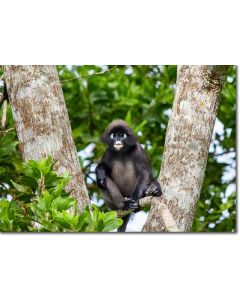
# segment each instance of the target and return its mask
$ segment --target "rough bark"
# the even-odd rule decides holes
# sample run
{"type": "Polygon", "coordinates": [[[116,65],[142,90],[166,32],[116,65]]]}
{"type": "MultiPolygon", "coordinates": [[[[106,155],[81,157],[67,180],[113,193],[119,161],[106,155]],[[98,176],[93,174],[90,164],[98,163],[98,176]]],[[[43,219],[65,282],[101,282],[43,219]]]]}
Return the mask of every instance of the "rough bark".
{"type": "Polygon", "coordinates": [[[66,171],[73,177],[67,187],[68,191],[73,190],[72,195],[78,199],[80,211],[89,200],[88,194],[81,169],[72,135],[70,123],[61,87],[55,66],[4,66],[4,77],[16,127],[18,137],[24,160],[26,161],[31,159],[38,160],[42,157],[50,155],[58,161],[55,168],[59,175],[66,171]]]}
{"type": "MultiPolygon", "coordinates": [[[[177,87],[171,115],[168,125],[165,142],[162,166],[159,178],[167,205],[180,231],[189,231],[191,228],[200,194],[207,162],[208,153],[215,121],[218,109],[221,89],[228,67],[226,66],[179,66],[177,72],[177,87]]],[[[144,226],[143,231],[152,232],[158,232],[165,231],[160,215],[159,211],[152,205],[149,216],[144,226]]]]}

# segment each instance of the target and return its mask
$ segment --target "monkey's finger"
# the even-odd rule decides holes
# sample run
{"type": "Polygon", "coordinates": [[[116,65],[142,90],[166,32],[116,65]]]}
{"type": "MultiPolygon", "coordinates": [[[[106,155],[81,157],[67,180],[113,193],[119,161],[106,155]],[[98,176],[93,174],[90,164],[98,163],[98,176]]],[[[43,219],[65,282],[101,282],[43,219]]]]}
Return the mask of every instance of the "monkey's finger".
{"type": "Polygon", "coordinates": [[[135,210],[139,208],[139,206],[136,202],[132,202],[130,203],[126,203],[124,206],[125,209],[135,210]]]}
{"type": "Polygon", "coordinates": [[[125,201],[124,204],[124,208],[125,210],[132,209],[130,210],[134,209],[133,206],[135,202],[131,201],[133,200],[127,200],[129,201],[125,201]]]}

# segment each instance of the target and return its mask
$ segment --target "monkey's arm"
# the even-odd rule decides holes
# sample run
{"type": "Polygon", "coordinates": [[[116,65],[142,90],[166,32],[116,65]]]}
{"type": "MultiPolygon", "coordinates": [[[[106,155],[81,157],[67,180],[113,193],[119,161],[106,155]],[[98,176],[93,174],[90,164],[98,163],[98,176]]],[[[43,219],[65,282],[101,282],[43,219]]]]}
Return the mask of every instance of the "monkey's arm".
{"type": "Polygon", "coordinates": [[[104,162],[100,162],[96,168],[95,173],[96,171],[96,177],[97,183],[100,189],[106,189],[106,176],[108,172],[109,172],[108,167],[104,162]]]}
{"type": "Polygon", "coordinates": [[[146,192],[148,187],[151,180],[151,173],[149,173],[149,170],[144,169],[144,165],[143,168],[141,171],[141,173],[138,177],[133,191],[131,199],[124,202],[124,209],[128,210],[129,209],[130,209],[134,211],[138,211],[139,209],[139,198],[140,200],[144,196],[146,192]]]}
{"type": "Polygon", "coordinates": [[[112,179],[108,176],[106,176],[106,187],[102,192],[104,199],[108,206],[112,209],[123,209],[124,207],[124,203],[125,199],[117,186],[112,179]]]}
{"type": "Polygon", "coordinates": [[[95,171],[96,173],[96,177],[97,183],[100,189],[106,189],[106,176],[109,175],[110,175],[111,169],[111,167],[109,163],[109,153],[108,149],[107,149],[104,154],[100,162],[97,166],[95,171]]]}

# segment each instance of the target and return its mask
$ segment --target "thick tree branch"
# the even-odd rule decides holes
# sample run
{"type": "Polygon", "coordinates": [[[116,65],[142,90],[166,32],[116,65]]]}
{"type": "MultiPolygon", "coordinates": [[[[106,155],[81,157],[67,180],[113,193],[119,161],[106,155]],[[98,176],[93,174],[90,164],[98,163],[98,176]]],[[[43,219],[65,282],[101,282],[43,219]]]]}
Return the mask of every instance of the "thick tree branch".
{"type": "MultiPolygon", "coordinates": [[[[180,231],[189,231],[191,228],[201,190],[207,162],[209,147],[219,105],[222,86],[229,66],[186,66],[178,66],[177,75],[177,87],[171,115],[168,125],[165,141],[162,166],[159,179],[162,187],[163,193],[166,198],[166,204],[174,219],[180,231]]],[[[156,208],[152,206],[147,220],[143,230],[150,232],[158,232],[165,231],[165,226],[156,208]]]]}
{"type": "MultiPolygon", "coordinates": [[[[151,220],[151,228],[155,228],[155,222],[158,229],[158,218],[160,218],[163,224],[163,226],[162,231],[173,232],[180,232],[180,230],[177,226],[172,214],[168,208],[166,204],[166,202],[163,196],[163,195],[160,197],[146,197],[141,199],[140,202],[140,206],[143,207],[150,205],[151,205],[151,209],[147,220],[144,226],[142,231],[144,232],[148,232],[148,224],[149,224],[148,220],[151,220]]],[[[154,230],[150,231],[154,233],[154,230]]]]}

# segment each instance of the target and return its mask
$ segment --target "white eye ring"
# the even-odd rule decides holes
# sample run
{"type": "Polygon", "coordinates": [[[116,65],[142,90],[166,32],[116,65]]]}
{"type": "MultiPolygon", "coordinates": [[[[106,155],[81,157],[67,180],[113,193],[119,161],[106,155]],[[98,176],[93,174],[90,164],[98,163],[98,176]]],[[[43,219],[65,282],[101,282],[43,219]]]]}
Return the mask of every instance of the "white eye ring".
{"type": "Polygon", "coordinates": [[[127,136],[124,132],[123,137],[124,138],[128,137],[127,136]]]}
{"type": "Polygon", "coordinates": [[[114,134],[112,133],[110,137],[111,137],[112,140],[114,138],[114,134]]]}

